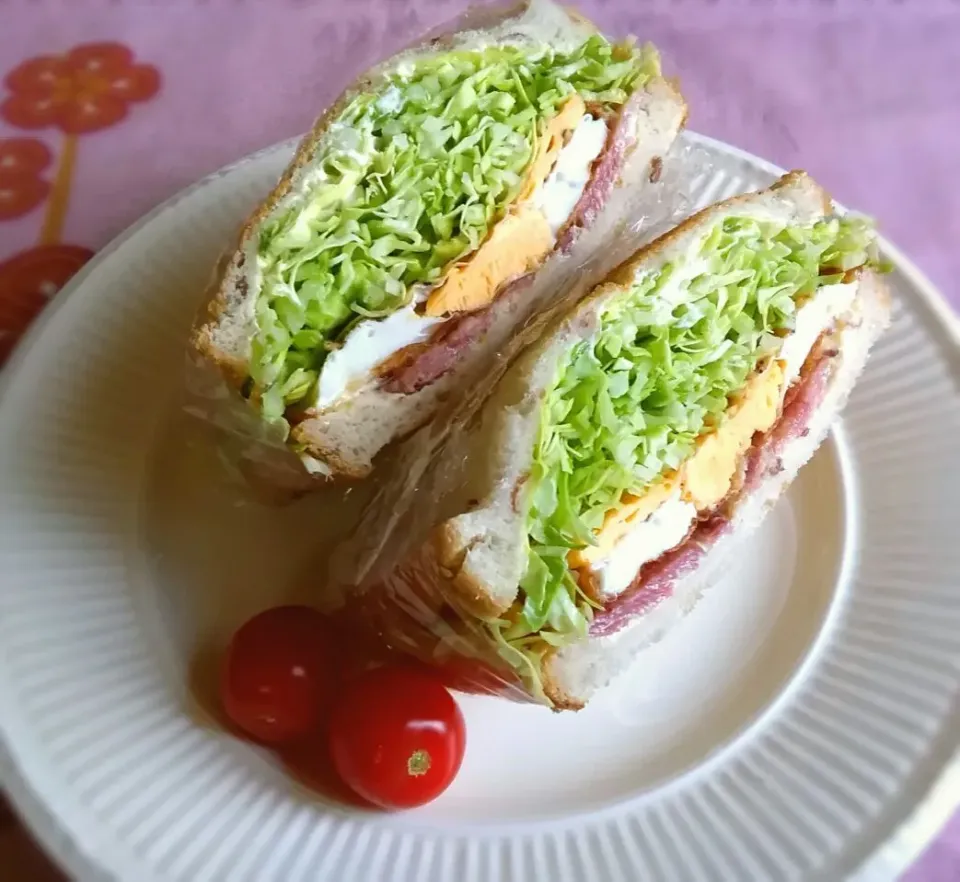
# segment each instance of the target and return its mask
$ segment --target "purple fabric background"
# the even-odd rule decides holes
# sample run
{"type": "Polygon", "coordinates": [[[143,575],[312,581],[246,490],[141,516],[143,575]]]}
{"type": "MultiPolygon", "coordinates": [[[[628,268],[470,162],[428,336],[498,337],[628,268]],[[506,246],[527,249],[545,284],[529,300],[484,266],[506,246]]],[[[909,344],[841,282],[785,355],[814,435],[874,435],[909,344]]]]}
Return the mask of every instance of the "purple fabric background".
{"type": "MultiPolygon", "coordinates": [[[[577,4],[609,34],[634,33],[659,45],[669,72],[679,74],[691,107],[690,127],[748,149],[786,167],[805,167],[843,203],[876,216],[886,233],[917,262],[956,307],[960,309],[960,186],[960,4],[946,0],[615,0],[582,0],[577,4]]],[[[135,107],[121,125],[81,137],[64,241],[97,249],[169,194],[251,151],[304,131],[314,115],[357,73],[428,26],[448,18],[465,5],[464,0],[222,0],[111,2],[0,0],[0,75],[31,56],[62,53],[82,42],[119,41],[162,72],[161,92],[151,100],[135,107]]],[[[960,817],[955,819],[906,879],[914,882],[960,880],[960,817]]],[[[0,225],[0,259],[37,241],[36,213],[0,225]]],[[[40,132],[56,153],[58,135],[40,132]]],[[[0,121],[0,138],[19,134],[0,121]]]]}

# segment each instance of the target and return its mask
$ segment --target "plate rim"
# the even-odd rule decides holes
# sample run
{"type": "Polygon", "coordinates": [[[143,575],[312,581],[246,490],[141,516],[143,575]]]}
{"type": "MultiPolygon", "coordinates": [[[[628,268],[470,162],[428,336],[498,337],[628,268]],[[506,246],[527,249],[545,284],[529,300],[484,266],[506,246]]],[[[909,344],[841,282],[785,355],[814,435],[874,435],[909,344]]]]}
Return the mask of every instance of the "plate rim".
{"type": "MultiPolygon", "coordinates": [[[[13,353],[0,371],[0,410],[30,356],[71,295],[85,284],[88,277],[118,251],[127,241],[196,192],[269,155],[294,148],[300,137],[281,140],[244,156],[182,188],[124,229],[88,261],[81,270],[52,298],[17,343],[13,353]]],[[[919,802],[894,827],[893,831],[857,865],[851,876],[859,877],[881,870],[897,878],[913,864],[960,806],[960,745],[946,761],[919,802]]],[[[62,869],[78,879],[118,879],[113,868],[105,865],[57,821],[54,811],[35,794],[29,778],[13,756],[5,726],[0,726],[0,782],[10,805],[45,851],[62,869]]],[[[953,352],[953,361],[960,366],[960,320],[942,292],[908,256],[885,236],[879,235],[880,247],[909,284],[911,296],[927,310],[928,330],[936,332],[953,352]]],[[[754,153],[709,136],[688,130],[683,134],[690,142],[715,149],[776,177],[787,171],[754,153]]]]}

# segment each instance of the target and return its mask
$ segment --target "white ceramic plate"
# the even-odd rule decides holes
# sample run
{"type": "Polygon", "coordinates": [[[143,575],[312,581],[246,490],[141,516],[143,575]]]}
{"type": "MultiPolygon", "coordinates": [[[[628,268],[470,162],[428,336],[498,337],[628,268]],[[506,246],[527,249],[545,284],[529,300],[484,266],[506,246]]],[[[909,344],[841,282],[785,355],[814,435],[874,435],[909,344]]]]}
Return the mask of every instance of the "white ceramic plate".
{"type": "MultiPolygon", "coordinates": [[[[931,286],[894,250],[897,314],[838,428],[731,572],[725,572],[687,621],[582,713],[562,715],[490,699],[464,698],[470,743],[463,771],[447,795],[422,810],[399,815],[369,814],[338,806],[297,785],[268,754],[234,740],[214,726],[188,685],[204,682],[202,662],[246,615],[287,595],[296,566],[343,521],[352,497],[316,498],[279,513],[245,502],[218,460],[205,428],[179,415],[183,341],[209,268],[239,220],[270,187],[291,154],[289,144],[248,159],[174,198],[106,249],[61,296],[5,373],[0,411],[0,768],[11,797],[49,849],[77,878],[163,881],[474,882],[682,880],[890,879],[906,865],[954,807],[960,678],[960,542],[954,525],[960,486],[957,326],[931,286]]],[[[770,183],[776,168],[725,146],[689,135],[712,153],[717,173],[701,180],[694,194],[700,204],[770,183]]]]}

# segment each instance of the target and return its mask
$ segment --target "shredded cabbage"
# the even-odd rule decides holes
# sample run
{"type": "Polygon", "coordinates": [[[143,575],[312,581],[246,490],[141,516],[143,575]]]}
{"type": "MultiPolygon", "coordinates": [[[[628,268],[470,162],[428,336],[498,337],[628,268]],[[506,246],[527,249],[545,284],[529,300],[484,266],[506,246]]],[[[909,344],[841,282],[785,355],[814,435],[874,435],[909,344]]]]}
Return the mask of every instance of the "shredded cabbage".
{"type": "Polygon", "coordinates": [[[630,92],[660,70],[656,51],[627,43],[613,45],[600,36],[592,36],[574,50],[562,54],[550,48],[512,45],[443,53],[414,62],[409,69],[389,75],[376,91],[355,96],[329,129],[307,198],[263,228],[257,255],[263,285],[255,307],[257,331],[252,348],[251,374],[264,416],[281,422],[286,408],[305,398],[314,386],[326,353],[358,317],[384,317],[410,301],[413,286],[438,284],[450,264],[477,248],[518,191],[534,154],[537,134],[572,92],[607,109],[623,104],[630,92]]]}
{"type": "Polygon", "coordinates": [[[775,353],[792,327],[797,305],[856,266],[877,263],[873,225],[861,218],[826,219],[804,228],[742,218],[729,218],[713,227],[688,255],[638,277],[629,289],[608,303],[594,337],[576,344],[563,359],[544,403],[527,495],[529,556],[518,603],[507,622],[497,623],[498,633],[512,650],[500,652],[540,694],[541,661],[547,645],[561,646],[586,635],[593,612],[566,560],[569,550],[595,544],[594,534],[627,492],[639,497],[665,472],[676,468],[694,452],[695,441],[705,430],[722,422],[730,396],[742,388],[762,359],[775,353]],[[526,656],[524,665],[517,664],[517,653],[526,656]]]}

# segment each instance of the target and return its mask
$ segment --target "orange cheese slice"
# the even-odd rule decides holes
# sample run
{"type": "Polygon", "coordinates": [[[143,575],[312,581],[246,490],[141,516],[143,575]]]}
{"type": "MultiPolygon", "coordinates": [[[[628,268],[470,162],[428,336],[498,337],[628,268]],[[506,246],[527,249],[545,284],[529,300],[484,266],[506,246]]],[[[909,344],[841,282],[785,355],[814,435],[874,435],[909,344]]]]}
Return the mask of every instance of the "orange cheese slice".
{"type": "Polygon", "coordinates": [[[672,476],[651,487],[641,496],[624,495],[619,508],[607,513],[600,531],[596,535],[597,545],[573,550],[569,553],[567,559],[570,566],[577,568],[587,566],[605,558],[620,539],[630,531],[634,524],[641,522],[651,515],[675,490],[677,481],[676,476],[672,476]]]}
{"type": "Polygon", "coordinates": [[[565,134],[575,128],[585,112],[583,100],[575,93],[564,104],[557,115],[550,120],[535,147],[535,154],[516,200],[502,219],[496,223],[481,246],[464,260],[450,268],[443,282],[428,297],[425,307],[425,315],[434,317],[482,308],[493,301],[502,285],[510,279],[524,274],[539,265],[553,248],[555,239],[546,218],[541,211],[529,203],[530,196],[548,176],[564,143],[565,134]]]}
{"type": "Polygon", "coordinates": [[[750,378],[738,402],[729,410],[723,423],[716,431],[700,438],[697,451],[682,467],[682,498],[694,504],[698,511],[707,511],[719,504],[729,492],[741,459],[751,445],[754,433],[767,431],[777,419],[781,398],[780,392],[784,379],[784,367],[779,361],[774,361],[766,370],[750,378]]]}
{"type": "Polygon", "coordinates": [[[646,519],[679,488],[683,500],[694,504],[698,512],[708,511],[720,503],[729,492],[741,460],[751,445],[754,433],[769,431],[779,415],[785,365],[775,360],[763,371],[751,377],[738,400],[728,411],[722,424],[716,431],[700,436],[696,452],[681,466],[679,473],[672,473],[649,489],[641,496],[625,495],[618,509],[607,514],[602,527],[596,535],[597,545],[571,551],[567,558],[569,565],[575,568],[589,567],[608,556],[613,547],[627,534],[633,525],[646,519]]]}

